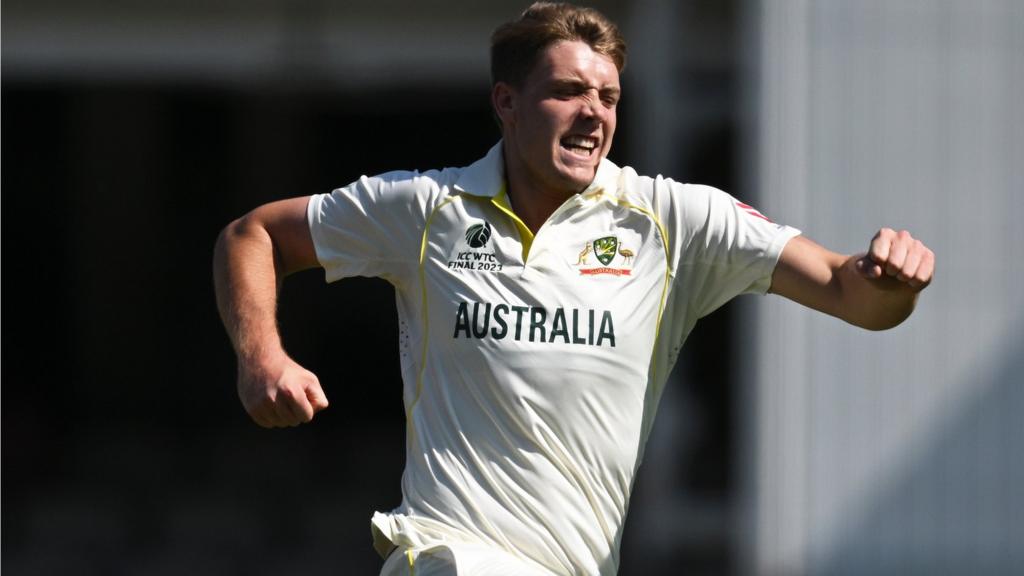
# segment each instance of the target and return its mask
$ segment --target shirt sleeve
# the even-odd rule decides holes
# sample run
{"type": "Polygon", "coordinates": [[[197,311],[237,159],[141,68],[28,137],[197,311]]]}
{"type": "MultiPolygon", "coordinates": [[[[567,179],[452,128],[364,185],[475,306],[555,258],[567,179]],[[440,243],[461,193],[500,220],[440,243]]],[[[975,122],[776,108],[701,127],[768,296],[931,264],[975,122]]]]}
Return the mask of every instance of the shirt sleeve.
{"type": "Polygon", "coordinates": [[[675,213],[682,243],[676,281],[683,283],[683,293],[688,296],[690,312],[697,318],[707,315],[737,295],[745,293],[763,294],[770,288],[772,275],[784,247],[789,240],[800,233],[798,229],[774,223],[754,208],[737,200],[729,194],[709,186],[676,184],[673,188],[674,202],[680,203],[675,213]]]}
{"type": "Polygon", "coordinates": [[[372,177],[363,177],[349,185],[326,194],[311,196],[307,209],[307,218],[317,257],[325,270],[327,282],[353,276],[380,277],[399,287],[407,282],[416,269],[422,232],[428,207],[436,199],[440,189],[435,173],[394,172],[372,177]]]}

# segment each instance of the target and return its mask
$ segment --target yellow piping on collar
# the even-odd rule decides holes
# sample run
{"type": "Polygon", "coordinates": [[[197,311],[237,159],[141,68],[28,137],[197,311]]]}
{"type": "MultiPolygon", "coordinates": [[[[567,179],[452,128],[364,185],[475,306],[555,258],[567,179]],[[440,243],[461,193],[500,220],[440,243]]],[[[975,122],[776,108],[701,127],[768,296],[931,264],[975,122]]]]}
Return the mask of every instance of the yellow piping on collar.
{"type": "Polygon", "coordinates": [[[514,212],[509,202],[507,194],[507,184],[503,184],[499,191],[491,200],[494,205],[511,218],[520,234],[522,245],[522,259],[525,264],[534,238],[534,234],[514,212]]]}

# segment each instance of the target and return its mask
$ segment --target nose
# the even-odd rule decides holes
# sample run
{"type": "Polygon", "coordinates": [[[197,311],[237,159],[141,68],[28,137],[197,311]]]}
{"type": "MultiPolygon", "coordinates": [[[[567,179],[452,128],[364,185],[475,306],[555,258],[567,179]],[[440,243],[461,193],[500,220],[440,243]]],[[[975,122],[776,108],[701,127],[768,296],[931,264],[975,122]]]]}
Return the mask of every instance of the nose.
{"type": "Polygon", "coordinates": [[[586,118],[593,119],[598,122],[603,123],[606,119],[608,113],[607,109],[601,101],[597,94],[593,94],[583,100],[581,108],[581,115],[586,118]]]}

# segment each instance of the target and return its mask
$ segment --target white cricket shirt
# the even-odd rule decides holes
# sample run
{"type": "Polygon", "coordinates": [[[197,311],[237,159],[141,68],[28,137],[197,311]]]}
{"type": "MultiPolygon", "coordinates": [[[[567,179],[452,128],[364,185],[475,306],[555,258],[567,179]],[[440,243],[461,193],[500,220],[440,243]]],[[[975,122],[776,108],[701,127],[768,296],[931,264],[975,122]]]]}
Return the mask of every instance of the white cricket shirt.
{"type": "Polygon", "coordinates": [[[523,561],[523,569],[542,574],[615,574],[618,568],[620,539],[632,485],[663,386],[679,350],[696,321],[741,292],[765,292],[783,246],[799,231],[769,222],[761,214],[717,189],[642,176],[603,160],[592,185],[559,207],[533,237],[508,207],[504,189],[501,143],[470,167],[424,172],[395,172],[361,179],[348,187],[311,198],[307,214],[318,257],[330,281],[349,276],[382,276],[395,286],[400,326],[400,348],[408,433],[402,504],[390,513],[374,515],[372,525],[377,549],[384,552],[392,544],[418,550],[449,548],[464,574],[487,562],[489,551],[523,561]]]}

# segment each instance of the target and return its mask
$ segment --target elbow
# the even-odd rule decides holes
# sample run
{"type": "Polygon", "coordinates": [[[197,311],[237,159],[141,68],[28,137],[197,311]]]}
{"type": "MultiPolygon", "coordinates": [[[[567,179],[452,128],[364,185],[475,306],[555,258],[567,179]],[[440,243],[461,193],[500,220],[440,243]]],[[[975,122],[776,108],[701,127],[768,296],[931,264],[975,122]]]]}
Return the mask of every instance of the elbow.
{"type": "Polygon", "coordinates": [[[213,253],[215,266],[220,266],[226,257],[234,240],[238,239],[241,217],[231,222],[220,231],[215,240],[213,253]]]}
{"type": "Polygon", "coordinates": [[[252,231],[253,223],[253,217],[251,212],[232,221],[222,229],[218,237],[218,243],[231,241],[245,235],[247,233],[252,231]]]}
{"type": "Polygon", "coordinates": [[[224,251],[231,235],[231,227],[238,221],[236,220],[226,226],[222,229],[220,231],[216,238],[214,245],[214,250],[215,258],[224,251]]]}
{"type": "Polygon", "coordinates": [[[215,242],[215,251],[225,250],[235,243],[246,238],[254,237],[262,226],[254,219],[252,211],[236,219],[231,222],[221,230],[215,242]]]}
{"type": "Polygon", "coordinates": [[[219,232],[214,245],[214,264],[216,269],[227,265],[228,261],[237,257],[239,250],[253,240],[261,240],[265,234],[260,234],[261,226],[253,217],[251,212],[232,221],[219,232]]]}
{"type": "Polygon", "coordinates": [[[228,249],[231,223],[219,232],[214,244],[213,255],[215,270],[224,264],[223,263],[228,249]]]}

